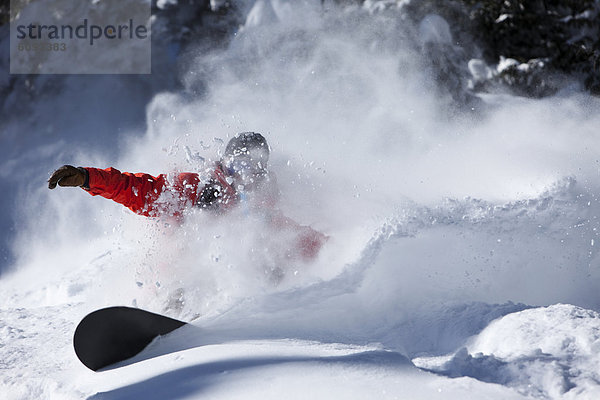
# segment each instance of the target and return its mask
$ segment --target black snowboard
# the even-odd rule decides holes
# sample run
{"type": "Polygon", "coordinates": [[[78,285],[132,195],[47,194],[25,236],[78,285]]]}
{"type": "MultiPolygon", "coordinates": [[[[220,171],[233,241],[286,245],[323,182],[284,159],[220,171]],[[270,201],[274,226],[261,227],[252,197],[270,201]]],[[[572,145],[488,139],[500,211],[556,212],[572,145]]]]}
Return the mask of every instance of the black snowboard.
{"type": "Polygon", "coordinates": [[[85,366],[95,371],[132,357],[140,352],[158,336],[166,334],[186,324],[181,321],[139,309],[126,307],[109,307],[92,312],[82,319],[75,331],[73,342],[76,355],[85,366]]]}

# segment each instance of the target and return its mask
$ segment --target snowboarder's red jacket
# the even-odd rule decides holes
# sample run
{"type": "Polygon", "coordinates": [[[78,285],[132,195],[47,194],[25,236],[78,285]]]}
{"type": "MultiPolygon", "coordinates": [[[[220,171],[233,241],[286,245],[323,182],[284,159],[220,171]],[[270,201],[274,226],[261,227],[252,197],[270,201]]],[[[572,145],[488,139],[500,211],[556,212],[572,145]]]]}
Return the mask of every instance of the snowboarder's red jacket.
{"type": "MultiPolygon", "coordinates": [[[[197,173],[177,173],[169,182],[166,174],[161,174],[156,177],[145,173],[135,173],[121,172],[114,168],[101,169],[93,168],[85,168],[88,173],[88,181],[84,188],[93,196],[99,195],[123,205],[137,214],[148,216],[160,216],[165,214],[179,216],[185,209],[197,204],[200,196],[202,183],[197,173]],[[162,202],[157,201],[166,190],[170,194],[169,198],[162,202]]],[[[233,206],[237,197],[237,193],[227,181],[222,167],[218,164],[213,173],[213,179],[219,183],[225,193],[221,193],[225,200],[222,205],[226,208],[233,206]]]]}
{"type": "MultiPolygon", "coordinates": [[[[208,182],[201,182],[199,175],[195,173],[182,173],[176,174],[169,180],[165,174],[154,176],[144,173],[135,173],[121,172],[114,168],[100,169],[87,167],[88,179],[83,187],[93,196],[99,195],[123,205],[136,213],[144,216],[155,217],[166,215],[181,217],[184,210],[199,204],[202,190],[208,182]]],[[[275,198],[272,186],[270,196],[265,196],[261,203],[261,207],[270,208],[269,217],[271,225],[278,229],[292,230],[296,232],[298,241],[297,247],[301,256],[306,259],[315,257],[328,237],[307,226],[303,226],[284,216],[278,211],[274,209],[275,198]]],[[[211,180],[220,186],[221,194],[221,201],[218,207],[222,210],[234,207],[240,200],[240,196],[227,180],[222,166],[218,163],[212,174],[211,180]]]]}

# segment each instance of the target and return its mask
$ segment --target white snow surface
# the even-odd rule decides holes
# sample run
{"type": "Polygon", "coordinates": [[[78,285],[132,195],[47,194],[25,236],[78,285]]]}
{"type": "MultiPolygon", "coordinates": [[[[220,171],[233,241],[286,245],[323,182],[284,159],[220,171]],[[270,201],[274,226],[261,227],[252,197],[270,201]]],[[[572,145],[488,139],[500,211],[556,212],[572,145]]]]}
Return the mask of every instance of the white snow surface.
{"type": "MultiPolygon", "coordinates": [[[[65,163],[151,173],[182,171],[201,172],[217,158],[229,136],[248,130],[264,132],[273,150],[270,166],[280,180],[282,213],[331,236],[316,261],[283,263],[275,255],[285,238],[265,226],[258,217],[241,211],[216,217],[191,209],[181,224],[171,220],[142,218],[107,200],[93,197],[76,188],[46,189],[44,175],[23,185],[19,204],[5,211],[19,216],[13,243],[16,260],[10,271],[0,275],[0,392],[3,399],[453,399],[600,399],[600,257],[599,253],[600,205],[600,101],[574,88],[541,101],[491,93],[483,98],[487,110],[474,110],[473,116],[450,112],[452,100],[432,90],[418,56],[419,49],[405,43],[393,21],[399,10],[369,12],[359,9],[320,11],[320,1],[260,0],[246,4],[247,22],[225,50],[207,55],[201,49],[182,66],[183,93],[159,93],[147,107],[147,131],[105,136],[120,151],[109,158],[93,148],[68,148],[78,134],[47,142],[41,137],[23,154],[2,162],[2,173],[9,175],[30,164],[50,170],[65,163]],[[76,324],[90,311],[113,305],[136,306],[193,323],[152,343],[131,365],[96,373],[86,369],[76,358],[71,341],[76,324]],[[207,95],[193,98],[186,91],[206,78],[207,95]]],[[[41,102],[35,112],[62,115],[55,109],[78,99],[67,89],[51,107],[41,102]]],[[[444,40],[451,32],[451,27],[436,15],[431,31],[444,40]]],[[[22,122],[24,131],[36,125],[35,116],[22,122]]]]}

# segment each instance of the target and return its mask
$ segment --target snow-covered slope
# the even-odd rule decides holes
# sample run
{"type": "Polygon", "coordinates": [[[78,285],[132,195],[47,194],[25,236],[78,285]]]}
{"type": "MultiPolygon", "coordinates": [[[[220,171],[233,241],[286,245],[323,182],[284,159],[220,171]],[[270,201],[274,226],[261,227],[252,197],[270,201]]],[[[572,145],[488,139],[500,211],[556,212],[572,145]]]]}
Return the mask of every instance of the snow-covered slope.
{"type": "MultiPolygon", "coordinates": [[[[599,397],[600,225],[600,139],[598,132],[600,102],[574,87],[539,101],[497,93],[482,95],[465,110],[433,81],[436,65],[469,69],[452,37],[453,29],[440,17],[431,15],[414,25],[403,19],[401,8],[379,13],[372,1],[364,8],[321,8],[320,1],[259,0],[239,3],[246,21],[226,48],[209,50],[190,44],[177,67],[182,87],[155,95],[150,102],[131,107],[146,109],[147,130],[103,133],[96,125],[94,139],[79,141],[73,132],[85,124],[76,118],[65,138],[57,141],[39,134],[23,140],[25,152],[6,150],[3,171],[12,181],[28,165],[17,205],[3,207],[18,222],[12,238],[15,261],[0,279],[0,394],[9,399],[321,398],[478,399],[542,398],[593,399],[599,397]],[[79,189],[46,189],[45,178],[31,171],[48,171],[66,162],[138,172],[202,171],[205,164],[217,159],[227,137],[245,129],[264,133],[273,149],[271,167],[279,179],[282,213],[331,236],[317,261],[280,263],[274,256],[283,239],[251,215],[235,212],[218,218],[191,209],[183,223],[140,217],[102,198],[93,198],[79,189]],[[152,344],[133,365],[97,373],[90,372],[77,361],[70,342],[77,322],[90,311],[109,305],[133,305],[194,323],[152,344]]],[[[59,96],[70,104],[80,103],[80,91],[73,82],[59,96]]],[[[30,106],[45,117],[56,112],[43,98],[30,106]]],[[[133,86],[127,86],[120,101],[102,111],[110,115],[127,102],[133,86]]],[[[22,120],[23,128],[37,125],[36,114],[22,120]]]]}

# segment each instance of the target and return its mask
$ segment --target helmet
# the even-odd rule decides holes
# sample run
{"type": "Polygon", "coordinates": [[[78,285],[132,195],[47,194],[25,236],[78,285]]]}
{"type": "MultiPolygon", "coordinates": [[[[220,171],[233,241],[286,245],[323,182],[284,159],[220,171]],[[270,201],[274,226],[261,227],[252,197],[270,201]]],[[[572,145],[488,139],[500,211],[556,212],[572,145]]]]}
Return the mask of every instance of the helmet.
{"type": "Polygon", "coordinates": [[[244,132],[238,134],[229,141],[225,149],[223,157],[224,164],[230,172],[243,176],[265,175],[267,164],[269,157],[270,150],[265,138],[261,134],[253,132],[244,132]]]}

